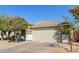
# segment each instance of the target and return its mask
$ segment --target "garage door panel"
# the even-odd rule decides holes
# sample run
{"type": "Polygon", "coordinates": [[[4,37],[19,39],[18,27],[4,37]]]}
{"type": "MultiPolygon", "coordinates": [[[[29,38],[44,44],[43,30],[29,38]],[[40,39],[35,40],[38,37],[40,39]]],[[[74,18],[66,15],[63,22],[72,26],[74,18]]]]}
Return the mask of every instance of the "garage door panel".
{"type": "Polygon", "coordinates": [[[49,42],[55,42],[55,39],[53,37],[56,32],[56,30],[35,30],[32,32],[33,36],[33,40],[36,41],[49,42]]]}

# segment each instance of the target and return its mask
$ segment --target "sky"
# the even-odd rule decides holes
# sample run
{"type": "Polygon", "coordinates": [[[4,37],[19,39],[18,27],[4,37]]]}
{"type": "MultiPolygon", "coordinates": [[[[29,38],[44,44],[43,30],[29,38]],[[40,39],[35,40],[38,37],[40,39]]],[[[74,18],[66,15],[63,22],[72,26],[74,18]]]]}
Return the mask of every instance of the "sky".
{"type": "Polygon", "coordinates": [[[72,16],[70,12],[69,14],[69,9],[73,8],[74,7],[76,6],[74,5],[0,5],[0,13],[1,15],[5,15],[18,16],[22,17],[27,21],[34,24],[35,23],[37,23],[41,21],[46,20],[58,21],[59,22],[64,21],[64,18],[63,20],[62,16],[66,16],[67,17],[72,18],[72,16]]]}

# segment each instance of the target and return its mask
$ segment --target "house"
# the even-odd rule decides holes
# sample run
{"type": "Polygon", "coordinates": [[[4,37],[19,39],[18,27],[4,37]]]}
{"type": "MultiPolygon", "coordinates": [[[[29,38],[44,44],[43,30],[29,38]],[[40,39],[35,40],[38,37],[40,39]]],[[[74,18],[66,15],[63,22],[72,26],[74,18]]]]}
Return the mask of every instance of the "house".
{"type": "Polygon", "coordinates": [[[34,41],[47,42],[56,42],[56,40],[54,38],[55,33],[59,30],[59,25],[57,25],[61,22],[53,21],[45,20],[47,21],[43,21],[36,24],[31,27],[32,31],[32,40],[34,41]]]}
{"type": "MultiPolygon", "coordinates": [[[[59,42],[56,40],[55,35],[57,37],[56,34],[57,32],[60,31],[60,26],[63,24],[64,24],[66,27],[67,23],[65,22],[65,23],[64,22],[50,21],[49,20],[45,20],[45,21],[40,22],[36,24],[30,25],[28,26],[28,28],[26,28],[25,30],[18,31],[22,35],[20,37],[23,41],[28,41],[28,40],[31,40],[31,41],[40,41],[40,42],[59,42]],[[65,23],[66,23],[66,24],[65,23]]],[[[67,37],[65,37],[66,38],[65,40],[64,39],[62,39],[65,35],[62,36],[62,38],[60,38],[60,40],[62,39],[62,42],[63,42],[63,40],[65,41],[67,41],[67,37]]],[[[14,36],[14,32],[12,32],[10,33],[10,37],[14,36]]],[[[15,31],[15,33],[17,33],[17,31],[15,31]]],[[[0,35],[0,38],[1,38],[1,35],[0,35]]],[[[7,32],[5,34],[7,34],[7,32]]],[[[3,37],[5,37],[4,35],[3,37]]],[[[0,34],[1,34],[1,31],[0,34]]],[[[60,35],[60,34],[59,34],[60,35]]],[[[6,35],[7,36],[7,35],[6,35]]],[[[58,39],[59,40],[59,39],[58,39]]]]}

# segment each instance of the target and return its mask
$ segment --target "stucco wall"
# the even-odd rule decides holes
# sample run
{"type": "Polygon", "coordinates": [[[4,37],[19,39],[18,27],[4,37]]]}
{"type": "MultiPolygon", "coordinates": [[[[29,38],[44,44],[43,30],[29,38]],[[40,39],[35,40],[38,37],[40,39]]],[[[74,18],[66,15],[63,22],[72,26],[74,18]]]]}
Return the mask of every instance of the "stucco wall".
{"type": "Polygon", "coordinates": [[[57,30],[34,30],[32,31],[33,41],[37,41],[46,42],[56,42],[56,41],[53,36],[54,36],[54,35],[56,31],[57,30]]]}

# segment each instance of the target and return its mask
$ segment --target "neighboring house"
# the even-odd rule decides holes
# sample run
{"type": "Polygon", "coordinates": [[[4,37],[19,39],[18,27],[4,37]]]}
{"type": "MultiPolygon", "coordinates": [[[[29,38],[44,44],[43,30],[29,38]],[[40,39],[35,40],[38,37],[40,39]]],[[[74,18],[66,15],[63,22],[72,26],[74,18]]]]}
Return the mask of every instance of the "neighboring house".
{"type": "Polygon", "coordinates": [[[32,40],[34,41],[47,42],[56,42],[56,39],[55,41],[54,36],[57,31],[58,29],[59,31],[59,25],[57,25],[61,22],[51,21],[46,21],[48,20],[44,21],[43,21],[37,24],[36,24],[31,27],[32,31],[32,40]]]}

